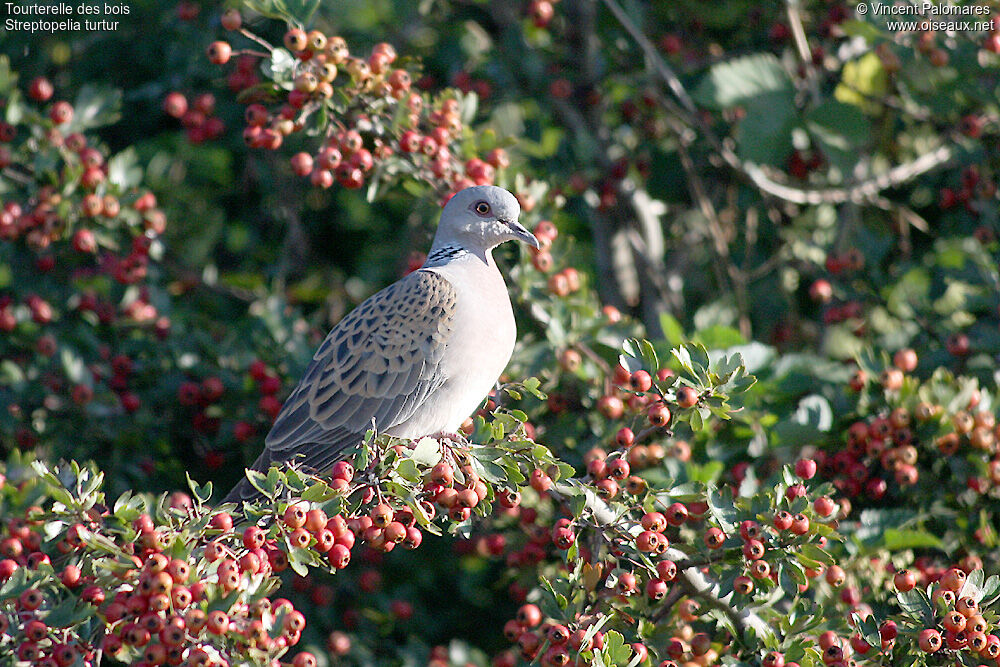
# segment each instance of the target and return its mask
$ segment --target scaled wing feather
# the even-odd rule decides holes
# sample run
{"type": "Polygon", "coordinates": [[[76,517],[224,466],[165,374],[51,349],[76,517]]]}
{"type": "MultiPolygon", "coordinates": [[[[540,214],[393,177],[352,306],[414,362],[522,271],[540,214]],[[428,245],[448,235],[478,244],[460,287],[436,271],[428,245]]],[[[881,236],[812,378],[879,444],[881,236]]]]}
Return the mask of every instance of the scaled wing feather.
{"type": "Polygon", "coordinates": [[[317,351],[303,378],[286,402],[266,440],[271,460],[289,461],[294,458],[305,466],[321,470],[336,458],[337,452],[365,432],[373,420],[380,431],[404,422],[413,416],[430,394],[446,381],[439,366],[454,326],[456,297],[454,288],[446,279],[431,271],[419,270],[370,297],[347,316],[332,330],[317,351]]]}

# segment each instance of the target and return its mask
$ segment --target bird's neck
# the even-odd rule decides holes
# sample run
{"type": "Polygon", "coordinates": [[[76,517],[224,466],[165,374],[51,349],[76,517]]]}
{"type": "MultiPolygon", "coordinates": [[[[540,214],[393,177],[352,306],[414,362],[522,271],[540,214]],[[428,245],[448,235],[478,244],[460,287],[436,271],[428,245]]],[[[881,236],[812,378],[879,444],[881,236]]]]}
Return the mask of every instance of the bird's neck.
{"type": "Polygon", "coordinates": [[[446,242],[432,247],[422,267],[429,268],[439,267],[454,261],[480,261],[490,266],[495,265],[490,249],[477,252],[471,251],[459,244],[446,242]]]}

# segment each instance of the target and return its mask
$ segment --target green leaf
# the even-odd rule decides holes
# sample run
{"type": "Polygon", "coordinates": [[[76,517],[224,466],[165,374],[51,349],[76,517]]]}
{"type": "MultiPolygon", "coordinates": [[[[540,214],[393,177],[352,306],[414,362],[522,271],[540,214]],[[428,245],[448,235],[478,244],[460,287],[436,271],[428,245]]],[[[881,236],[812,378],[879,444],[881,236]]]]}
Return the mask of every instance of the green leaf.
{"type": "Polygon", "coordinates": [[[143,171],[138,162],[138,156],[134,148],[130,147],[111,157],[108,161],[108,181],[116,185],[124,191],[137,187],[142,183],[143,171]]]}
{"type": "Polygon", "coordinates": [[[939,548],[943,550],[944,544],[937,536],[922,530],[901,530],[893,528],[887,528],[883,534],[883,543],[886,548],[892,551],[925,547],[939,548]]]}
{"type": "Polygon", "coordinates": [[[792,577],[792,560],[779,564],[778,575],[778,582],[781,589],[788,597],[793,598],[798,597],[798,582],[792,577]]]}
{"type": "Polygon", "coordinates": [[[112,124],[119,120],[122,100],[122,91],[103,85],[86,84],[81,87],[74,104],[74,111],[70,126],[72,131],[80,131],[112,124]]]}
{"type": "Polygon", "coordinates": [[[9,579],[0,586],[0,601],[10,599],[18,596],[28,588],[28,568],[24,567],[19,567],[9,579]]]}
{"type": "Polygon", "coordinates": [[[706,106],[722,109],[751,102],[769,94],[788,96],[789,100],[794,92],[790,78],[778,59],[768,52],[731,59],[714,65],[693,92],[693,96],[697,101],[706,106]]]}
{"type": "Polygon", "coordinates": [[[683,343],[685,339],[683,329],[679,321],[673,316],[668,313],[661,313],[659,317],[659,322],[660,326],[663,331],[665,341],[672,346],[677,346],[683,343]]]}
{"type": "Polygon", "coordinates": [[[873,51],[869,51],[858,59],[846,62],[841,71],[842,83],[838,84],[834,91],[834,96],[838,101],[859,107],[864,113],[876,113],[881,105],[876,101],[886,94],[889,84],[889,77],[878,55],[873,51]]]}
{"type": "Polygon", "coordinates": [[[734,134],[740,156],[753,163],[783,166],[792,150],[792,132],[797,120],[793,99],[789,94],[782,92],[762,95],[746,103],[744,117],[739,123],[734,134]]]}
{"type": "Polygon", "coordinates": [[[75,500],[68,490],[61,486],[50,485],[48,491],[53,500],[62,504],[67,507],[74,507],[76,504],[75,500]]]}
{"type": "Polygon", "coordinates": [[[1000,578],[996,575],[991,575],[984,583],[981,591],[980,607],[988,607],[1000,597],[1000,578]]]}
{"type": "Polygon", "coordinates": [[[806,116],[806,126],[815,141],[832,164],[837,167],[842,175],[848,175],[857,162],[859,152],[871,138],[871,123],[857,106],[830,99],[810,111],[806,116]]]}
{"type": "Polygon", "coordinates": [[[856,612],[851,615],[855,622],[855,626],[864,640],[872,647],[881,647],[881,639],[878,626],[872,616],[867,616],[863,618],[856,612]]]}
{"type": "Polygon", "coordinates": [[[868,22],[859,20],[848,20],[839,24],[839,28],[849,37],[861,37],[870,44],[875,45],[884,38],[883,33],[874,25],[868,22]]]}
{"type": "Polygon", "coordinates": [[[720,525],[723,531],[729,534],[733,533],[737,528],[738,514],[732,500],[732,495],[709,484],[707,491],[707,498],[710,511],[712,515],[720,525]]]}
{"type": "Polygon", "coordinates": [[[542,400],[546,400],[547,395],[539,389],[541,383],[539,379],[535,377],[530,377],[523,381],[522,386],[537,399],[542,400]]]}
{"type": "Polygon", "coordinates": [[[897,600],[902,611],[916,621],[922,623],[928,622],[932,623],[934,616],[934,609],[926,592],[918,588],[915,588],[909,591],[897,593],[897,600]]]}
{"type": "Polygon", "coordinates": [[[618,665],[625,666],[631,658],[632,652],[631,648],[625,644],[624,638],[622,634],[614,630],[609,630],[604,637],[604,647],[601,653],[607,665],[618,665]]]}
{"type": "Polygon", "coordinates": [[[824,550],[812,544],[803,544],[800,548],[801,553],[808,558],[826,565],[831,565],[836,563],[835,558],[830,554],[824,550]]]}
{"type": "Polygon", "coordinates": [[[291,548],[288,553],[289,565],[296,574],[303,577],[307,576],[309,571],[308,565],[312,560],[310,552],[305,549],[299,548],[291,548]]]}
{"type": "Polygon", "coordinates": [[[424,437],[419,440],[413,450],[408,455],[409,458],[420,465],[429,466],[433,466],[440,460],[441,456],[440,444],[432,438],[428,437],[424,437]]]}
{"type": "Polygon", "coordinates": [[[710,356],[705,345],[699,342],[693,343],[687,345],[691,358],[693,367],[695,371],[699,376],[703,376],[708,370],[710,366],[710,356]]]}
{"type": "Polygon", "coordinates": [[[643,361],[649,371],[653,373],[658,369],[660,365],[656,351],[652,344],[646,339],[639,340],[640,349],[643,361]]]}
{"type": "Polygon", "coordinates": [[[395,470],[398,475],[404,479],[412,483],[416,483],[420,481],[421,475],[415,462],[411,459],[407,458],[400,461],[395,470]]]}
{"type": "Polygon", "coordinates": [[[272,466],[268,471],[266,475],[266,485],[270,490],[269,495],[274,493],[278,486],[283,483],[285,476],[283,472],[276,467],[272,466]]]}
{"type": "Polygon", "coordinates": [[[689,461],[686,465],[686,469],[689,482],[699,482],[707,485],[715,482],[719,479],[726,466],[720,461],[708,461],[702,465],[689,461]]]}
{"type": "Polygon", "coordinates": [[[303,500],[309,502],[324,502],[336,496],[337,492],[333,491],[325,481],[320,481],[307,487],[301,496],[303,500]]]}
{"type": "Polygon", "coordinates": [[[288,13],[299,25],[306,26],[311,22],[313,16],[320,4],[320,0],[284,0],[288,13]]]}
{"type": "Polygon", "coordinates": [[[16,84],[18,76],[10,67],[10,58],[6,55],[0,55],[0,95],[6,96],[11,94],[16,84]]]}
{"type": "Polygon", "coordinates": [[[262,473],[256,470],[250,469],[246,469],[246,475],[251,485],[261,493],[269,497],[273,496],[274,487],[269,485],[268,478],[262,473]]]}
{"type": "Polygon", "coordinates": [[[290,52],[282,48],[276,48],[272,51],[270,60],[264,62],[262,66],[265,76],[280,81],[284,79],[288,79],[297,62],[290,52]]]}
{"type": "Polygon", "coordinates": [[[189,473],[185,472],[188,485],[191,490],[193,495],[199,503],[206,503],[211,497],[213,488],[211,480],[203,486],[199,485],[191,478],[189,473]]]}
{"type": "Polygon", "coordinates": [[[693,374],[694,373],[691,356],[686,346],[679,346],[672,349],[671,352],[682,368],[693,374]]]}
{"type": "Polygon", "coordinates": [[[957,595],[958,598],[965,597],[972,597],[978,601],[982,596],[982,589],[984,584],[985,574],[982,569],[974,569],[969,574],[962,588],[957,595]]]}
{"type": "Polygon", "coordinates": [[[73,626],[93,616],[95,609],[93,605],[83,602],[78,607],[76,598],[70,597],[51,611],[45,617],[45,623],[51,627],[66,627],[73,626]]]}

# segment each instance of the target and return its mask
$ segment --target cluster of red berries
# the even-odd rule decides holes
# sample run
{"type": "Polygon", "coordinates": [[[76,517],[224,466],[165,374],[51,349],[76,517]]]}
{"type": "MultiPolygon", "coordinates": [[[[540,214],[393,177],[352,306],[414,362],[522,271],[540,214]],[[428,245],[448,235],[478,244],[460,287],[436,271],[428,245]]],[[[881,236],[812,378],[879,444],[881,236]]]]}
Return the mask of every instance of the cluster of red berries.
{"type": "Polygon", "coordinates": [[[166,114],[180,121],[185,130],[188,141],[193,144],[197,144],[218,138],[225,130],[225,122],[219,117],[215,115],[216,98],[210,93],[202,93],[190,99],[183,94],[175,91],[167,94],[163,101],[163,109],[166,114]]]}
{"type": "MultiPolygon", "coordinates": [[[[197,603],[204,597],[205,581],[193,574],[188,561],[153,553],[143,563],[137,586],[131,592],[119,591],[103,609],[103,615],[109,626],[102,643],[102,651],[113,656],[141,654],[144,665],[176,664],[207,665],[227,664],[220,658],[217,645],[223,637],[237,635],[243,638],[245,652],[256,656],[282,650],[297,643],[305,624],[305,617],[286,600],[257,599],[248,605],[238,606],[228,612],[218,609],[206,613],[197,603]]],[[[217,567],[218,587],[223,592],[234,591],[244,570],[232,558],[222,558],[217,567]]]]}
{"type": "MultiPolygon", "coordinates": [[[[955,656],[957,660],[962,660],[963,653],[973,660],[997,660],[1000,656],[1000,637],[990,632],[994,628],[992,622],[987,620],[975,597],[965,594],[966,572],[958,568],[951,568],[942,574],[933,587],[931,599],[935,607],[935,626],[922,629],[918,636],[919,648],[928,654],[943,651],[955,656]]],[[[895,574],[894,584],[901,593],[910,590],[917,584],[912,573],[904,570],[895,574]]]]}
{"type": "MultiPolygon", "coordinates": [[[[0,582],[7,582],[23,568],[35,574],[43,567],[57,567],[58,585],[32,586],[0,602],[0,642],[21,660],[46,667],[76,664],[79,659],[86,665],[94,664],[97,649],[122,659],[129,658],[142,665],[225,665],[219,653],[235,631],[245,638],[241,648],[254,656],[296,644],[306,619],[286,601],[259,599],[250,604],[206,612],[203,605],[238,588],[242,571],[217,541],[209,544],[199,558],[197,550],[182,556],[171,546],[172,557],[164,553],[172,535],[157,528],[149,515],[140,515],[133,523],[136,539],[117,545],[128,555],[129,564],[121,563],[112,577],[91,573],[94,554],[90,551],[95,535],[114,539],[114,532],[106,532],[108,517],[94,509],[86,513],[86,522],[69,525],[60,538],[42,547],[42,534],[48,519],[40,506],[28,507],[24,517],[7,520],[0,544],[0,582]],[[60,605],[66,593],[97,607],[106,629],[98,647],[50,622],[49,612],[60,605]]],[[[212,528],[231,530],[232,519],[220,513],[212,518],[212,528]]],[[[170,506],[190,509],[191,499],[185,494],[174,494],[170,506]]]]}
{"type": "MultiPolygon", "coordinates": [[[[189,379],[181,382],[177,389],[177,404],[183,408],[192,408],[191,424],[196,432],[213,436],[221,430],[222,422],[218,416],[211,416],[219,411],[212,409],[226,397],[227,387],[221,378],[213,374],[199,380],[189,379]]],[[[283,403],[276,397],[282,386],[282,380],[260,360],[255,360],[248,367],[248,376],[253,382],[259,397],[257,401],[257,417],[238,419],[232,425],[232,437],[239,445],[251,441],[258,433],[256,419],[270,424],[280,412],[283,403]]],[[[213,450],[204,454],[206,465],[211,469],[219,468],[226,458],[221,452],[213,450]]],[[[232,400],[244,405],[253,398],[253,393],[248,394],[238,388],[232,400]]]]}
{"type": "MultiPolygon", "coordinates": [[[[558,229],[550,220],[542,220],[534,227],[533,232],[539,242],[539,249],[531,248],[532,262],[533,267],[543,273],[551,273],[554,267],[554,260],[551,251],[553,243],[558,236],[558,229]]],[[[581,289],[581,277],[576,268],[570,266],[550,275],[547,281],[547,286],[551,294],[558,297],[565,297],[577,292],[581,289]]]]}
{"type": "MultiPolygon", "coordinates": [[[[423,487],[426,500],[445,510],[452,521],[464,521],[470,518],[472,510],[486,498],[488,491],[486,485],[467,463],[459,466],[462,482],[455,480],[455,468],[447,461],[439,461],[429,472],[423,487]]],[[[497,500],[501,507],[516,507],[520,501],[520,495],[515,492],[499,493],[497,500]]],[[[427,504],[426,509],[432,518],[437,512],[432,505],[427,504]]]]}
{"type": "MultiPolygon", "coordinates": [[[[637,470],[658,464],[665,455],[663,447],[657,444],[647,445],[621,445],[623,451],[613,451],[609,456],[603,448],[593,448],[584,455],[586,470],[598,494],[606,500],[616,498],[623,489],[631,495],[638,495],[646,490],[646,483],[643,478],[633,474],[633,465],[637,470]],[[645,456],[641,453],[645,448],[645,456]]],[[[618,432],[618,440],[625,441],[634,440],[630,429],[625,427],[618,432]]]]}
{"type": "MultiPolygon", "coordinates": [[[[610,391],[598,399],[596,406],[599,412],[609,420],[621,419],[625,414],[626,408],[633,413],[643,413],[648,424],[655,428],[664,428],[669,425],[673,417],[668,403],[682,409],[690,409],[696,407],[703,398],[698,391],[690,385],[679,383],[666,391],[662,390],[658,383],[664,383],[674,376],[674,372],[668,368],[661,368],[656,371],[655,376],[644,370],[632,372],[617,364],[612,374],[610,391]]],[[[615,436],[618,447],[627,448],[635,441],[635,437],[629,438],[630,429],[615,436]]]]}
{"type": "Polygon", "coordinates": [[[792,150],[787,159],[787,171],[793,177],[800,180],[806,180],[810,173],[817,171],[823,167],[825,163],[825,159],[819,150],[813,149],[809,151],[792,150]]]}
{"type": "MultiPolygon", "coordinates": [[[[978,216],[983,212],[983,204],[995,200],[997,193],[997,188],[994,180],[988,175],[984,178],[978,165],[969,165],[960,172],[957,187],[944,186],[939,190],[938,203],[941,209],[948,210],[960,206],[973,215],[978,216]]],[[[976,234],[983,243],[992,239],[992,230],[985,225],[982,232],[977,229],[976,234]]],[[[972,125],[971,121],[967,121],[965,125],[972,125]]]]}
{"type": "MultiPolygon", "coordinates": [[[[166,219],[150,192],[122,197],[115,194],[115,185],[108,182],[108,166],[105,153],[77,132],[64,135],[60,128],[72,118],[73,108],[66,102],[56,102],[49,110],[50,126],[45,130],[41,148],[29,148],[27,144],[19,144],[16,149],[25,155],[14,154],[9,144],[17,139],[16,127],[6,124],[0,127],[0,167],[14,166],[31,172],[34,152],[49,152],[60,166],[53,170],[59,180],[33,189],[29,185],[20,202],[15,195],[8,199],[0,212],[0,241],[13,242],[22,241],[36,253],[35,269],[44,274],[51,272],[60,261],[73,265],[76,276],[83,278],[94,272],[109,274],[122,285],[133,285],[145,279],[152,239],[165,231],[166,219]],[[125,240],[109,237],[108,230],[124,231],[125,240]],[[111,251],[117,246],[129,249],[111,251]]],[[[35,79],[29,84],[29,98],[43,102],[52,96],[52,85],[46,79],[35,79]]],[[[0,324],[6,332],[13,328],[13,313],[0,314],[0,324]]],[[[151,319],[145,309],[135,308],[127,316],[151,319]]],[[[47,179],[47,174],[30,173],[31,181],[39,184],[47,179]]],[[[102,307],[101,320],[109,320],[114,317],[102,307]]],[[[81,303],[81,310],[88,310],[85,298],[81,303]]],[[[47,319],[34,311],[34,319],[47,319]]]]}
{"type": "MultiPolygon", "coordinates": [[[[1000,428],[993,413],[976,409],[981,398],[978,391],[971,395],[967,407],[947,415],[943,406],[925,401],[919,401],[910,406],[897,406],[864,420],[855,421],[848,429],[845,448],[835,452],[818,454],[822,474],[831,479],[844,494],[851,497],[864,495],[873,500],[880,500],[889,489],[887,479],[890,475],[900,487],[913,486],[919,479],[918,461],[920,440],[930,439],[942,455],[953,456],[962,451],[979,452],[988,459],[989,481],[973,477],[968,479],[968,487],[983,494],[992,485],[1000,485],[1000,457],[997,446],[1000,435],[1000,428]]],[[[903,388],[906,376],[917,368],[918,358],[914,350],[907,348],[895,352],[892,365],[880,374],[879,383],[885,391],[895,393],[903,388]]],[[[851,388],[859,392],[869,381],[866,371],[858,370],[851,379],[851,388]]]]}
{"type": "MultiPolygon", "coordinates": [[[[533,661],[540,657],[540,664],[546,667],[566,667],[571,661],[571,651],[576,653],[602,649],[604,645],[604,633],[598,631],[587,637],[587,628],[582,625],[571,629],[565,625],[551,622],[543,622],[543,615],[538,606],[533,604],[525,604],[519,608],[514,619],[507,621],[502,630],[506,638],[517,645],[519,654],[524,660],[533,661]],[[540,651],[547,645],[545,652],[540,651]]],[[[493,663],[495,667],[516,659],[512,653],[502,653],[493,663]]]]}
{"type": "MultiPolygon", "coordinates": [[[[471,73],[465,70],[460,70],[451,77],[451,85],[464,93],[475,92],[480,100],[487,100],[492,94],[492,85],[485,79],[473,77],[471,73]]],[[[416,82],[417,87],[423,90],[427,90],[433,87],[434,81],[428,77],[423,77],[416,82]]]]}
{"type": "MultiPolygon", "coordinates": [[[[285,543],[325,554],[331,566],[342,570],[349,561],[355,535],[341,514],[328,519],[321,510],[293,503],[284,513],[274,536],[254,524],[235,532],[232,517],[224,512],[212,514],[206,530],[220,535],[207,543],[196,541],[181,546],[178,530],[156,525],[147,513],[135,518],[129,530],[122,531],[107,511],[88,510],[85,522],[69,525],[59,539],[43,544],[43,531],[51,518],[38,506],[27,507],[24,517],[5,520],[0,538],[0,583],[7,582],[23,568],[36,573],[41,566],[56,567],[57,584],[31,587],[0,600],[0,645],[22,660],[46,667],[82,663],[92,666],[97,650],[136,665],[226,665],[237,658],[266,663],[298,642],[306,619],[288,600],[240,596],[222,608],[215,602],[243,589],[247,577],[268,577],[289,567],[285,543]],[[68,629],[47,624],[48,613],[61,604],[66,593],[96,607],[106,629],[98,645],[92,645],[68,629]],[[125,555],[111,576],[94,567],[93,539],[113,540],[125,555]]],[[[174,493],[169,506],[181,511],[192,511],[192,500],[187,494],[174,493]]],[[[315,656],[302,652],[293,660],[294,667],[316,667],[315,656]]]]}
{"type": "MultiPolygon", "coordinates": [[[[293,172],[321,188],[329,188],[335,183],[350,189],[361,188],[372,177],[378,165],[392,159],[403,170],[434,186],[444,198],[470,185],[494,183],[497,171],[509,166],[509,158],[502,148],[491,149],[485,157],[463,156],[465,149],[459,142],[464,130],[459,99],[445,98],[430,106],[419,93],[412,91],[412,76],[405,67],[396,67],[397,53],[389,43],[378,43],[366,57],[352,55],[343,37],[293,28],[284,33],[284,47],[294,55],[294,64],[287,73],[289,90],[275,107],[266,106],[263,99],[252,100],[245,113],[246,127],[242,136],[250,147],[276,150],[288,135],[303,130],[322,107],[332,114],[324,128],[327,139],[316,152],[298,152],[290,159],[293,172]]],[[[208,47],[208,58],[215,64],[226,64],[234,54],[228,42],[216,41],[208,47]]],[[[223,16],[223,27],[247,33],[238,12],[229,9],[223,16]]],[[[240,67],[252,67],[252,60],[241,61],[240,67]]]]}
{"type": "MultiPolygon", "coordinates": [[[[662,115],[662,100],[654,89],[642,89],[620,103],[619,110],[624,121],[641,132],[643,136],[651,140],[663,139],[669,127],[662,115]]],[[[641,153],[636,156],[622,157],[613,163],[608,175],[615,181],[619,181],[626,177],[633,166],[640,177],[646,179],[650,174],[651,163],[648,155],[641,153]]],[[[615,189],[614,184],[606,181],[598,190],[602,200],[607,196],[612,198],[608,201],[601,201],[604,209],[614,205],[615,194],[605,194],[608,185],[615,189]]],[[[594,90],[592,99],[587,98],[588,103],[601,104],[601,96],[594,90]]]]}

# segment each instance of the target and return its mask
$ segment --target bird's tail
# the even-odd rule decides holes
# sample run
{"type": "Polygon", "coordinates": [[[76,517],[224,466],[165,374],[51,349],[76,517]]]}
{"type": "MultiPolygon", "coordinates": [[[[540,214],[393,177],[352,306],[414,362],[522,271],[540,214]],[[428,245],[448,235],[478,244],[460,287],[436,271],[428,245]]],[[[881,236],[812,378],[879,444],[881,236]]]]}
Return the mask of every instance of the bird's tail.
{"type": "MultiPolygon", "coordinates": [[[[240,504],[244,501],[252,501],[262,499],[264,496],[252,485],[244,474],[243,478],[234,486],[222,501],[222,503],[235,503],[240,504]]],[[[269,452],[266,448],[250,467],[250,469],[262,472],[266,472],[273,462],[269,452]]]]}

